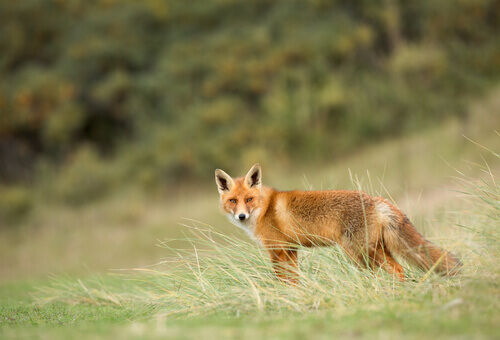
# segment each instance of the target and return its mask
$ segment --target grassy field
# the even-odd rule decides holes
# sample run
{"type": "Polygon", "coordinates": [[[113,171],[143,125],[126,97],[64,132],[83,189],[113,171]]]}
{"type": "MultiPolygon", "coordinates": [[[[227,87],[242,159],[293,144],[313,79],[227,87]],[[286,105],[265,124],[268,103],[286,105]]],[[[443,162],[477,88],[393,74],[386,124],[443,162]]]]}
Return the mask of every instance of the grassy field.
{"type": "MultiPolygon", "coordinates": [[[[351,188],[359,185],[368,192],[394,199],[429,239],[460,256],[464,266],[460,277],[444,278],[406,267],[407,281],[402,283],[383,273],[358,270],[338,248],[303,249],[300,261],[301,285],[293,288],[275,280],[267,256],[218,214],[216,188],[184,188],[167,197],[150,198],[132,190],[90,206],[75,208],[40,203],[32,214],[15,229],[3,230],[0,240],[0,338],[166,338],[280,338],[295,339],[340,337],[345,338],[500,338],[500,247],[498,226],[500,222],[499,135],[494,131],[499,124],[495,109],[499,107],[496,95],[471,110],[475,113],[465,127],[454,120],[425,133],[371,146],[334,164],[312,165],[289,172],[264,166],[264,182],[282,189],[301,188],[351,188]],[[477,145],[463,137],[462,132],[481,145],[477,145]],[[126,270],[108,270],[111,268],[133,268],[126,270]]],[[[214,181],[210,173],[206,181],[214,181]]]]}

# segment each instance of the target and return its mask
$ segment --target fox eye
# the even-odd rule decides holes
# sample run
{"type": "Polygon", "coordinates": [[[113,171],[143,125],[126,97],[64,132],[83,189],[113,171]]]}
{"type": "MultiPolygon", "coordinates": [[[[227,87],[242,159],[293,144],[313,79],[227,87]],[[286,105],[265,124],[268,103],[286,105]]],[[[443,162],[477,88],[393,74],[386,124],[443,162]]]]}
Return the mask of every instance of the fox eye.
{"type": "Polygon", "coordinates": [[[253,198],[251,197],[249,198],[247,198],[246,202],[249,202],[253,200],[253,198]]]}
{"type": "Polygon", "coordinates": [[[238,201],[235,199],[230,199],[229,201],[232,203],[236,203],[238,201]]]}

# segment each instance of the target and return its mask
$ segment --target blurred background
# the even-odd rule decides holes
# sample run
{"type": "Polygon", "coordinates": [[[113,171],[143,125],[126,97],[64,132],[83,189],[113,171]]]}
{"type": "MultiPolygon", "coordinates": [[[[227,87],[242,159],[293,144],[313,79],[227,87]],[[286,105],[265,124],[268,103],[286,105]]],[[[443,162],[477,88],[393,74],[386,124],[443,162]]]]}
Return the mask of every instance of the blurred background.
{"type": "Polygon", "coordinates": [[[476,143],[498,150],[500,125],[500,1],[494,0],[280,0],[213,1],[146,0],[0,0],[0,249],[0,279],[44,278],[48,273],[80,274],[153,263],[166,254],[155,240],[183,236],[180,224],[195,219],[243,238],[218,212],[218,196],[213,177],[214,168],[221,168],[233,175],[243,175],[256,161],[263,165],[264,183],[283,189],[352,189],[352,178],[357,178],[368,192],[394,198],[422,227],[433,210],[454,199],[450,179],[456,168],[482,176],[467,165],[487,161],[492,168],[500,167],[476,143]]]}

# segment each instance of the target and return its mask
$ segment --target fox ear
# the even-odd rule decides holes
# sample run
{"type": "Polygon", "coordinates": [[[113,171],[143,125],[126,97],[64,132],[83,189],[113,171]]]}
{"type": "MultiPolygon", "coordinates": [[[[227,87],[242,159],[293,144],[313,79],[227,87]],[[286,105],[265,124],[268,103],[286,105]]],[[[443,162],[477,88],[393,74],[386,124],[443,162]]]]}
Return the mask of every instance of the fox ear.
{"type": "Polygon", "coordinates": [[[259,189],[261,188],[261,184],[262,172],[260,164],[256,164],[250,169],[245,178],[245,182],[249,188],[255,187],[255,188],[259,189]]]}
{"type": "Polygon", "coordinates": [[[226,173],[222,170],[218,169],[215,172],[215,178],[219,193],[221,194],[225,193],[229,191],[233,188],[234,184],[234,182],[232,178],[226,173]]]}

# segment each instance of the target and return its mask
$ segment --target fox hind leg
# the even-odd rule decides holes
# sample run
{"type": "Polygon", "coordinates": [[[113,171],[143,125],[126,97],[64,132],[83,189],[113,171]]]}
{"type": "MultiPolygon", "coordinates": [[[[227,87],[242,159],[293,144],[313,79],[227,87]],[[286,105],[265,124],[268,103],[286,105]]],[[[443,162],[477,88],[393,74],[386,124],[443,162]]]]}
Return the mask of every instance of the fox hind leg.
{"type": "Polygon", "coordinates": [[[405,281],[404,271],[402,267],[394,258],[388,249],[384,249],[381,245],[374,250],[370,252],[369,257],[372,264],[372,268],[379,267],[383,269],[389,273],[389,274],[394,275],[401,281],[405,281]]]}

